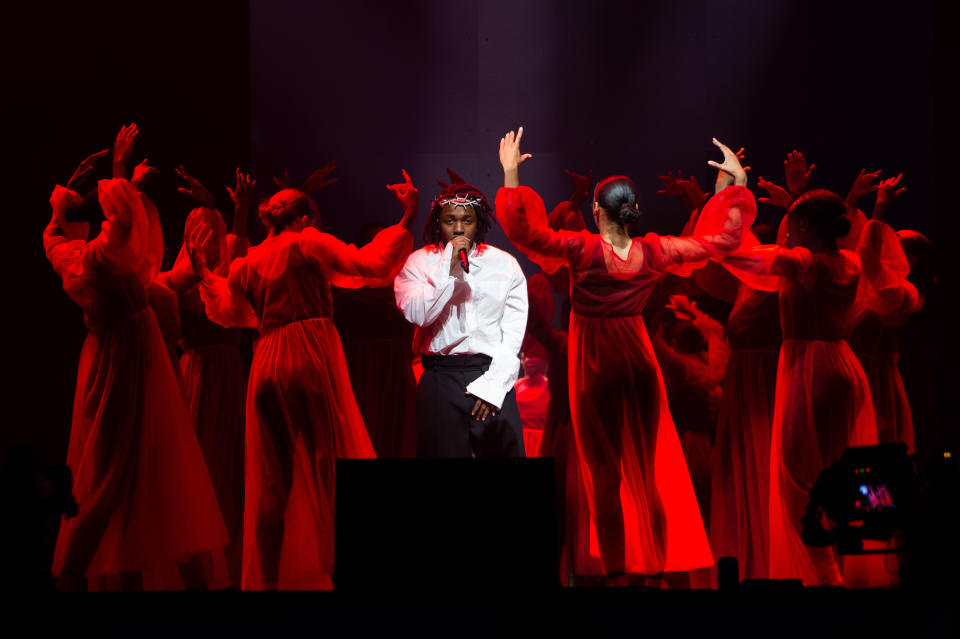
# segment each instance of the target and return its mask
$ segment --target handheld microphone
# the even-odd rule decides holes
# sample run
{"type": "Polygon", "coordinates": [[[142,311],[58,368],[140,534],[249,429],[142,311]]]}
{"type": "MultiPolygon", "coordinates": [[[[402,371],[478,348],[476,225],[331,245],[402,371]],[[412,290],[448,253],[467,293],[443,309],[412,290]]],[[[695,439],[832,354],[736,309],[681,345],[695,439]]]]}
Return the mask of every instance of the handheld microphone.
{"type": "Polygon", "coordinates": [[[465,273],[469,273],[469,264],[467,256],[467,251],[463,248],[459,248],[459,254],[460,264],[462,268],[465,273]]]}

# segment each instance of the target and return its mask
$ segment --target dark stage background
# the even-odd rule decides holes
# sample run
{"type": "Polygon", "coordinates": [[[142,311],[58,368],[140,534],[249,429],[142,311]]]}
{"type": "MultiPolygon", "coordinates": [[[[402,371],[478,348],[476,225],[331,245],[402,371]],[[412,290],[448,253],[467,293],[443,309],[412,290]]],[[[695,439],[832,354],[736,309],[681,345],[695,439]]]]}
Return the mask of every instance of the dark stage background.
{"type": "MultiPolygon", "coordinates": [[[[77,360],[84,331],[80,312],[64,294],[42,251],[41,232],[49,217],[48,193],[90,152],[109,146],[120,125],[136,120],[141,130],[134,162],[146,156],[163,171],[150,189],[164,217],[169,250],[177,252],[190,203],[175,192],[173,168],[181,162],[211,188],[226,213],[233,211],[222,185],[231,184],[234,166],[253,170],[261,196],[269,194],[270,178],[286,168],[297,182],[330,159],[337,159],[340,182],[318,196],[326,229],[350,242],[366,220],[398,221],[401,210],[383,185],[398,181],[405,167],[421,190],[421,217],[448,165],[485,190],[492,201],[501,178],[496,149],[500,135],[519,125],[525,126],[524,150],[535,155],[521,170],[521,182],[536,187],[551,206],[571,192],[563,169],[628,174],[639,183],[648,228],[663,233],[678,232],[685,219],[678,203],[657,196],[659,174],[682,168],[708,186],[715,177],[705,162],[721,158],[709,139],[746,146],[752,186],[758,175],[783,184],[782,163],[788,150],[801,149],[816,166],[811,185],[846,192],[860,168],[903,174],[908,191],[889,216],[892,226],[918,229],[939,244],[942,265],[951,257],[944,241],[953,235],[944,186],[937,190],[943,114],[950,111],[938,100],[948,48],[942,11],[932,2],[668,2],[430,1],[402,2],[175,2],[17,3],[5,17],[2,57],[5,177],[8,192],[5,313],[6,361],[4,440],[33,445],[48,464],[65,459],[77,360]]],[[[933,301],[916,317],[903,352],[903,371],[915,413],[918,444],[922,457],[955,440],[954,418],[937,421],[937,397],[952,390],[953,340],[938,340],[933,301]]],[[[954,290],[951,272],[941,265],[941,292],[954,290]]],[[[761,205],[760,221],[774,222],[776,210],[761,205]]],[[[512,249],[498,228],[491,243],[512,249]]]]}

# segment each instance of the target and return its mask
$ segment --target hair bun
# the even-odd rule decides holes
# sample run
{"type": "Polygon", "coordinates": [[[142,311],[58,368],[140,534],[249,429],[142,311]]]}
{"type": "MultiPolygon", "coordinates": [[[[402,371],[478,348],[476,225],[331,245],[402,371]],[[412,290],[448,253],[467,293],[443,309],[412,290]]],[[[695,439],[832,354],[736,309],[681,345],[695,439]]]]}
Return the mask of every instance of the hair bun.
{"type": "Polygon", "coordinates": [[[638,206],[635,201],[633,204],[623,203],[620,208],[618,214],[618,219],[621,225],[633,224],[639,221],[641,217],[638,206]]]}
{"type": "Polygon", "coordinates": [[[836,238],[842,238],[849,234],[852,225],[849,219],[844,216],[833,218],[831,225],[832,235],[836,238]]]}

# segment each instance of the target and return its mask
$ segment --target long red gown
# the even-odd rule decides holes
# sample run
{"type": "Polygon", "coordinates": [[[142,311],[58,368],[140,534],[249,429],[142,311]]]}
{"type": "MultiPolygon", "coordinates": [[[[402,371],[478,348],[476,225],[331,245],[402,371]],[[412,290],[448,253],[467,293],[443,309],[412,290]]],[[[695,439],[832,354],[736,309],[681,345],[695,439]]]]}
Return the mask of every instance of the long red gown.
{"type": "Polygon", "coordinates": [[[869,382],[877,420],[879,443],[906,443],[909,455],[916,451],[911,410],[898,366],[900,343],[904,329],[911,315],[922,307],[922,299],[917,290],[906,278],[909,271],[909,263],[895,231],[881,220],[871,220],[864,227],[857,250],[873,293],[858,300],[847,328],[847,340],[863,366],[869,382]]]}
{"type": "Polygon", "coordinates": [[[778,291],[783,341],[779,356],[770,452],[769,541],[769,572],[774,579],[799,578],[807,585],[839,585],[844,582],[833,548],[807,547],[800,538],[801,521],[809,501],[809,492],[822,470],[840,458],[847,447],[877,444],[876,424],[869,387],[862,367],[842,337],[856,299],[866,294],[858,257],[844,249],[835,254],[814,253],[803,247],[788,249],[775,246],[760,246],[723,262],[741,279],[761,290],[778,291]]]}
{"type": "Polygon", "coordinates": [[[373,241],[359,250],[311,227],[301,232],[281,232],[249,250],[246,256],[232,262],[227,279],[212,276],[204,281],[201,289],[208,317],[225,326],[255,326],[259,329],[247,389],[245,459],[245,496],[242,589],[332,589],[334,550],[334,479],[336,458],[374,458],[375,453],[351,389],[343,349],[332,320],[331,287],[385,286],[394,278],[412,248],[412,235],[399,225],[382,230],[373,241]]]}
{"type": "MultiPolygon", "coordinates": [[[[225,550],[231,583],[238,588],[240,584],[243,525],[243,482],[244,403],[247,375],[240,352],[241,328],[224,328],[206,317],[198,285],[179,293],[179,342],[183,352],[176,367],[180,371],[185,402],[192,418],[231,541],[225,550]]],[[[219,212],[212,208],[198,207],[189,214],[185,224],[184,237],[190,237],[200,226],[212,230],[209,241],[217,243],[219,260],[211,268],[216,274],[225,275],[232,259],[244,255],[249,245],[246,239],[226,232],[226,226],[219,212]]],[[[193,271],[186,250],[182,247],[171,272],[161,274],[162,281],[171,282],[171,275],[179,270],[193,271]]]]}
{"type": "Polygon", "coordinates": [[[732,349],[725,376],[719,411],[711,478],[710,538],[716,557],[732,556],[738,558],[740,579],[764,579],[769,577],[768,554],[770,451],[770,438],[781,339],[778,296],[774,293],[756,290],[743,284],[726,325],[726,333],[732,349]]]}
{"type": "Polygon", "coordinates": [[[531,188],[501,188],[495,201],[498,219],[511,240],[525,251],[561,260],[570,267],[572,278],[572,308],[569,336],[569,372],[572,418],[591,520],[597,535],[604,573],[657,574],[666,571],[684,571],[713,565],[713,559],[680,443],[669,412],[663,379],[640,313],[658,280],[672,267],[720,256],[739,246],[744,225],[749,226],[756,212],[753,195],[744,187],[729,187],[713,198],[706,207],[693,237],[662,237],[652,234],[634,240],[626,260],[620,259],[601,237],[586,232],[552,231],[548,228],[543,202],[531,188]]]}
{"type": "MultiPolygon", "coordinates": [[[[57,540],[52,573],[87,577],[91,589],[124,587],[124,573],[138,573],[143,589],[176,589],[185,587],[179,566],[198,556],[224,548],[228,537],[206,467],[153,310],[149,306],[147,290],[157,273],[163,249],[158,218],[153,210],[127,179],[100,181],[99,197],[106,219],[98,236],[89,242],[83,236],[68,237],[56,213],[44,233],[45,253],[63,282],[64,291],[82,308],[89,331],[81,352],[67,463],[73,474],[73,492],[79,505],[79,514],[63,521],[57,540]]],[[[207,573],[208,587],[227,586],[224,570],[207,573]]],[[[58,187],[51,202],[61,198],[64,190],[58,187]]]]}

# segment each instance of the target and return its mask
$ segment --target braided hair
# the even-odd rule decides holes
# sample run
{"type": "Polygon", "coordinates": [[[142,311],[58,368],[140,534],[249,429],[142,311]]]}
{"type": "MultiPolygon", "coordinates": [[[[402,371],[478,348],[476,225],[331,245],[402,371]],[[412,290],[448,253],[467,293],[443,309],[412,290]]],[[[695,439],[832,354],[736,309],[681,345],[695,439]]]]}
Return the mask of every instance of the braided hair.
{"type": "Polygon", "coordinates": [[[443,208],[453,200],[461,199],[471,203],[467,204],[473,208],[477,219],[477,229],[474,240],[477,244],[483,243],[486,233],[493,224],[492,208],[483,192],[478,188],[465,182],[460,176],[448,168],[447,171],[451,179],[450,184],[437,180],[443,188],[431,203],[430,211],[425,224],[423,237],[426,242],[436,244],[441,243],[440,214],[443,208]]]}

